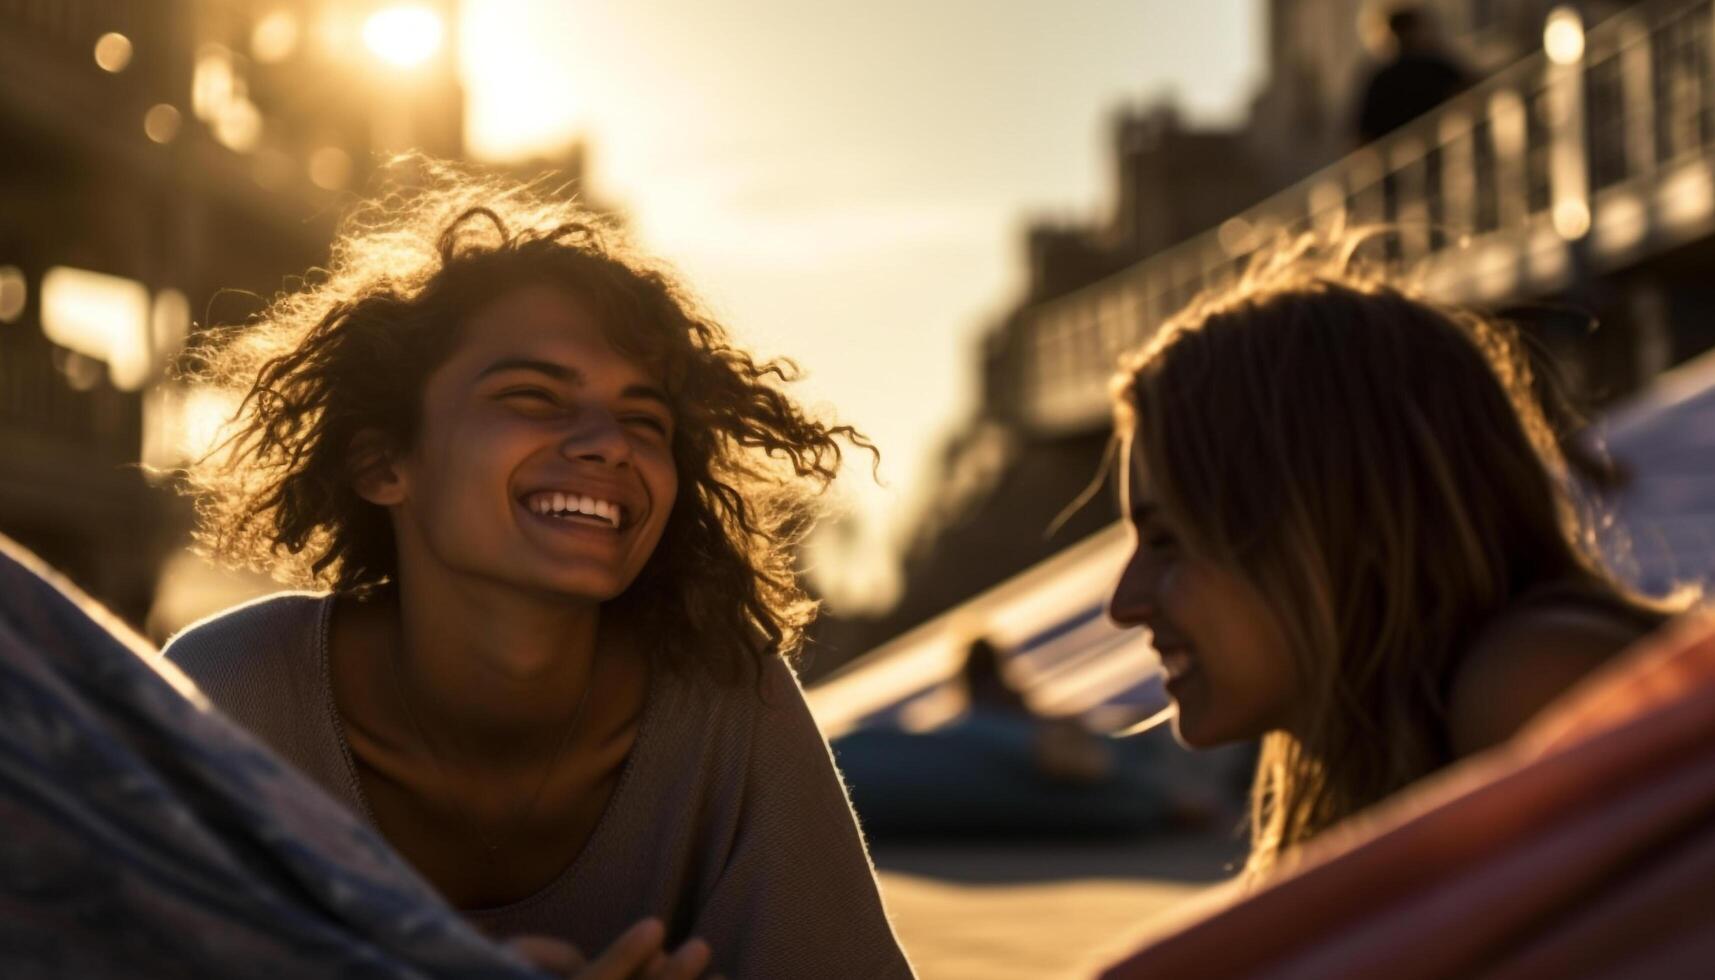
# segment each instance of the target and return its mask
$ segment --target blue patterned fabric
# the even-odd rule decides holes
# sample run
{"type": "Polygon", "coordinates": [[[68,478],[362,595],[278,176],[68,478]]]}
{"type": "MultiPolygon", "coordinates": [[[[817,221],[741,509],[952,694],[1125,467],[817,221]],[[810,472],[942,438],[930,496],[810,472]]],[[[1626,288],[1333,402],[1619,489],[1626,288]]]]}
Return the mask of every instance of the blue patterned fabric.
{"type": "Polygon", "coordinates": [[[15,544],[0,537],[0,975],[7,977],[420,977],[521,978],[541,975],[467,925],[367,826],[206,704],[187,679],[15,544]]]}

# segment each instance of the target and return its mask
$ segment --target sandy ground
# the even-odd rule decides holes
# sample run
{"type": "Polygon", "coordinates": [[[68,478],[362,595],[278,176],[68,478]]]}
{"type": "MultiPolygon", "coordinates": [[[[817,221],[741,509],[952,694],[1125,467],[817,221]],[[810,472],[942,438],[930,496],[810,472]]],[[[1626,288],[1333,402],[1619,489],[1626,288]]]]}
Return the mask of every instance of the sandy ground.
{"type": "Polygon", "coordinates": [[[1228,878],[1242,851],[1232,838],[1207,835],[1159,837],[1129,842],[880,844],[874,848],[884,895],[902,942],[923,980],[1047,980],[1088,976],[1184,914],[1190,903],[1228,878]]]}

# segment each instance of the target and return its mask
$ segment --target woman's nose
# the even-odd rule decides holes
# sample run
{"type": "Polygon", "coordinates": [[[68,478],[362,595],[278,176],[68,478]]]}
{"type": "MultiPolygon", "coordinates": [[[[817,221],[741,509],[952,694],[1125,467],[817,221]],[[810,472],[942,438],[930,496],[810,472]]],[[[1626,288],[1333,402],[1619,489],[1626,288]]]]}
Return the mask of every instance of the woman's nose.
{"type": "Polygon", "coordinates": [[[611,466],[629,462],[631,455],[631,444],[623,427],[613,413],[603,409],[590,409],[579,412],[571,431],[561,445],[561,451],[567,458],[602,462],[611,466]]]}
{"type": "Polygon", "coordinates": [[[1125,568],[1116,584],[1108,605],[1108,614],[1111,621],[1122,627],[1149,627],[1156,614],[1156,586],[1158,577],[1151,568],[1145,567],[1146,563],[1134,559],[1125,568]]]}

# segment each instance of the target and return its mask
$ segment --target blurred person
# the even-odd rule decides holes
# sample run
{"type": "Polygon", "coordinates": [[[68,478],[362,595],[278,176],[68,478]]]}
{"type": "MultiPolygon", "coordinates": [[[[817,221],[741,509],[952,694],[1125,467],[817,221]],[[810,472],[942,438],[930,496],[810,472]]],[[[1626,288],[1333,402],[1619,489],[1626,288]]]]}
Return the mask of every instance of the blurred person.
{"type": "Polygon", "coordinates": [[[1252,848],[1246,871],[1254,879],[1282,865],[1307,840],[1441,767],[1506,739],[1545,704],[1686,605],[1635,595],[1602,568],[1589,527],[1570,499],[1564,458],[1531,393],[1532,371],[1508,324],[1426,301],[1406,287],[1325,256],[1308,242],[1256,262],[1235,287],[1206,294],[1163,326],[1116,378],[1117,428],[1125,448],[1124,495],[1136,546],[1110,600],[1110,615],[1121,625],[1147,627],[1164,664],[1178,740],[1197,748],[1262,737],[1251,802],[1252,848]]]}
{"type": "Polygon", "coordinates": [[[814,608],[793,575],[792,546],[809,523],[811,498],[837,474],[842,441],[873,449],[856,430],[810,419],[777,384],[793,378],[790,362],[757,362],[695,304],[682,283],[580,207],[508,181],[420,160],[417,180],[358,210],[334,245],[332,268],[197,354],[190,378],[234,393],[242,402],[225,442],[189,469],[202,546],[219,560],[262,569],[299,588],[213,616],[172,639],[165,652],[219,706],[369,822],[458,909],[490,935],[528,934],[557,963],[609,947],[635,922],[660,919],[667,943],[708,943],[714,968],[733,976],[909,976],[837,773],[788,665],[814,608]]]}
{"type": "Polygon", "coordinates": [[[1181,824],[1204,825],[1218,812],[1219,803],[1204,787],[1176,782],[1157,743],[1146,739],[1111,741],[1091,732],[1078,717],[1043,714],[1034,708],[1005,670],[1005,654],[989,640],[980,637],[969,644],[957,681],[966,699],[966,710],[945,724],[923,732],[884,726],[862,728],[836,739],[833,746],[865,830],[875,839],[933,837],[1130,835],[1181,824]]]}
{"type": "Polygon", "coordinates": [[[1371,142],[1418,118],[1468,87],[1474,79],[1447,49],[1432,11],[1415,4],[1396,7],[1386,15],[1387,44],[1391,50],[1389,59],[1373,71],[1363,85],[1356,127],[1358,139],[1364,143],[1371,142]]]}
{"type": "Polygon", "coordinates": [[[1077,718],[1040,714],[1006,675],[1001,652],[993,643],[980,637],[969,645],[960,675],[967,697],[967,724],[995,719],[1005,725],[1009,720],[1021,723],[1032,736],[1030,759],[1035,772],[1052,781],[1079,784],[1101,783],[1112,775],[1115,764],[1112,746],[1082,725],[1077,718]]]}

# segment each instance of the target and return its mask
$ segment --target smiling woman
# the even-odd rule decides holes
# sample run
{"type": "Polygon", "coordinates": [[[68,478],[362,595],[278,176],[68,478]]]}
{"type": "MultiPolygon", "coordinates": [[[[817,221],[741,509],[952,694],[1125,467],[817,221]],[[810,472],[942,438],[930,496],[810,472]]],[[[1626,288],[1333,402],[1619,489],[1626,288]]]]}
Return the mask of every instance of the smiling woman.
{"type": "Polygon", "coordinates": [[[1342,250],[1309,239],[1259,256],[1239,282],[1197,298],[1126,361],[1116,383],[1116,425],[1126,440],[1126,497],[1137,546],[1110,600],[1116,622],[1150,629],[1165,670],[1180,741],[1199,747],[1250,739],[1263,742],[1253,792],[1250,872],[1259,876],[1289,862],[1309,839],[1456,760],[1503,742],[1555,697],[1685,606],[1635,594],[1603,565],[1584,514],[1574,505],[1571,476],[1538,398],[1532,364],[1510,325],[1467,310],[1437,305],[1378,271],[1351,264],[1342,250]]]}
{"type": "Polygon", "coordinates": [[[258,322],[209,337],[188,373],[242,400],[231,438],[188,471],[208,551],[318,592],[273,596],[191,627],[165,651],[218,705],[367,819],[465,915],[493,934],[543,934],[593,953],[618,941],[681,945],[661,976],[693,975],[708,961],[731,975],[898,976],[910,973],[883,915],[869,863],[829,755],[787,666],[814,608],[793,576],[792,549],[841,459],[841,442],[871,448],[858,432],[808,418],[778,385],[795,373],[789,362],[758,363],[697,309],[681,286],[590,214],[517,185],[418,160],[412,182],[350,218],[329,272],[276,302],[258,322]]]}

